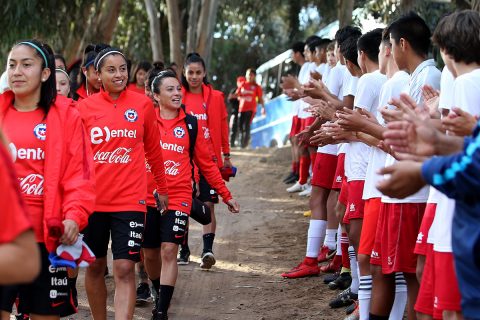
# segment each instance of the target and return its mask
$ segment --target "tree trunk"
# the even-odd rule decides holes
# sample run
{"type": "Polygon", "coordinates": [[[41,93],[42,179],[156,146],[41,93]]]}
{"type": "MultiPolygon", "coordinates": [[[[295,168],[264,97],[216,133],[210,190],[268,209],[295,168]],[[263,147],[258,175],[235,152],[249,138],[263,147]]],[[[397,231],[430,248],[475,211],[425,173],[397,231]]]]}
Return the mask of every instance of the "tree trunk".
{"type": "Polygon", "coordinates": [[[338,13],[339,27],[341,28],[351,24],[352,22],[352,15],[354,3],[354,0],[338,0],[337,5],[338,3],[338,13]]]}
{"type": "Polygon", "coordinates": [[[85,28],[85,24],[89,21],[89,17],[92,11],[92,6],[93,5],[89,4],[84,6],[85,7],[78,11],[75,16],[75,21],[72,28],[63,52],[63,54],[68,64],[73,63],[76,59],[81,58],[81,52],[83,51],[83,47],[80,47],[82,40],[82,36],[84,32],[85,28]]]}
{"type": "Polygon", "coordinates": [[[175,0],[166,0],[168,17],[169,32],[170,54],[170,62],[175,62],[178,64],[182,64],[183,61],[181,49],[181,23],[179,13],[178,2],[175,0]]]}
{"type": "Polygon", "coordinates": [[[219,0],[202,0],[202,7],[197,27],[197,47],[196,51],[203,57],[206,63],[208,69],[213,41],[213,34],[215,26],[219,3],[219,0]]]}
{"type": "Polygon", "coordinates": [[[198,23],[199,12],[200,6],[200,0],[191,0],[190,3],[188,22],[187,34],[186,47],[186,52],[187,54],[194,51],[195,49],[197,37],[196,36],[196,27],[198,23]]]}
{"type": "Polygon", "coordinates": [[[480,12],[480,0],[472,0],[470,1],[471,3],[471,9],[478,12],[479,10],[480,12]]]}
{"type": "Polygon", "coordinates": [[[289,35],[289,40],[292,42],[296,37],[299,31],[299,14],[302,8],[302,5],[300,1],[291,1],[289,6],[290,6],[288,15],[290,32],[289,35]]]}
{"type": "Polygon", "coordinates": [[[163,48],[162,43],[160,23],[157,10],[152,0],[145,0],[145,5],[148,17],[149,22],[150,36],[150,42],[152,49],[152,55],[153,61],[164,61],[163,48]]]}
{"type": "Polygon", "coordinates": [[[94,7],[89,19],[79,46],[77,50],[77,56],[81,56],[86,45],[90,43],[110,43],[120,14],[122,0],[103,0],[99,1],[99,5],[94,7]]]}

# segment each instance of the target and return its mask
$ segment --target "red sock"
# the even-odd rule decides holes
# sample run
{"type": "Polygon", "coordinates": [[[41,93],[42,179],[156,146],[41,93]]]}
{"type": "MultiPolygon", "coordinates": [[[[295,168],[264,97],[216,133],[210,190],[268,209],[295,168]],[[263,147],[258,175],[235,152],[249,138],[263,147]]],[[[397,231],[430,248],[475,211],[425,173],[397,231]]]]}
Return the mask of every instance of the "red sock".
{"type": "Polygon", "coordinates": [[[299,173],[299,162],[297,161],[292,161],[292,172],[298,175],[299,173]]]}
{"type": "Polygon", "coordinates": [[[342,257],[342,266],[345,268],[350,269],[350,261],[348,253],[349,241],[347,233],[342,233],[341,237],[342,257]]]}
{"type": "Polygon", "coordinates": [[[300,184],[304,184],[307,183],[307,180],[309,176],[310,158],[307,154],[306,156],[301,156],[300,159],[299,181],[300,184]]]}
{"type": "Polygon", "coordinates": [[[310,158],[312,167],[312,172],[314,169],[315,162],[316,160],[317,152],[314,152],[310,154],[310,158]]]}

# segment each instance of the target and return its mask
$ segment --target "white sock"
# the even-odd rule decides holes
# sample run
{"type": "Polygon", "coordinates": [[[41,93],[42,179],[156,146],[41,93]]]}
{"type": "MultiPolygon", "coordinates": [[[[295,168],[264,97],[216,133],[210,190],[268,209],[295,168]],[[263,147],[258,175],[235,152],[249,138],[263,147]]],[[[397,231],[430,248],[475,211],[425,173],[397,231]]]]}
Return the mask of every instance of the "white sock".
{"type": "Polygon", "coordinates": [[[395,298],[389,318],[389,320],[402,320],[405,310],[407,302],[407,287],[406,282],[401,272],[397,272],[395,275],[395,280],[396,286],[395,290],[396,294],[395,293],[395,298]]]}
{"type": "Polygon", "coordinates": [[[334,250],[336,247],[336,243],[337,229],[327,229],[326,232],[325,244],[329,249],[330,250],[334,250]]]}
{"type": "Polygon", "coordinates": [[[327,221],[323,220],[315,220],[311,219],[309,225],[308,233],[307,244],[306,256],[312,258],[317,258],[320,247],[323,242],[325,237],[327,221]]]}
{"type": "Polygon", "coordinates": [[[368,320],[369,318],[370,305],[372,285],[372,275],[366,275],[364,276],[360,276],[358,293],[359,309],[360,320],[368,320]]]}
{"type": "Polygon", "coordinates": [[[359,284],[359,280],[358,265],[354,248],[353,246],[349,246],[348,251],[349,256],[350,260],[350,267],[351,271],[352,281],[350,288],[352,293],[358,294],[359,284]]]}
{"type": "Polygon", "coordinates": [[[336,255],[341,256],[342,254],[341,238],[342,230],[340,224],[337,231],[338,236],[336,241],[336,245],[337,251],[336,255]]]}

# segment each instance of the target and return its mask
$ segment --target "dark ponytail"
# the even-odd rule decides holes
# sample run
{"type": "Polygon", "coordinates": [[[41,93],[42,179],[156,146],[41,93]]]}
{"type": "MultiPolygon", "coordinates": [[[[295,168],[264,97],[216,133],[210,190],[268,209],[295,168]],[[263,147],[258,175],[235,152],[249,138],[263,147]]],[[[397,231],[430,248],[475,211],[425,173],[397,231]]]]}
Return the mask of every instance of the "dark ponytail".
{"type": "Polygon", "coordinates": [[[149,89],[150,92],[151,90],[151,85],[154,79],[159,73],[165,69],[165,67],[164,63],[160,61],[157,61],[153,63],[153,67],[147,72],[145,83],[146,87],[150,88],[149,89]]]}
{"type": "Polygon", "coordinates": [[[187,91],[190,91],[189,85],[186,78],[185,73],[187,67],[192,63],[199,63],[202,65],[205,72],[205,75],[203,79],[203,83],[207,85],[209,84],[208,80],[207,79],[207,72],[205,63],[203,59],[198,53],[194,52],[187,54],[187,56],[184,65],[183,71],[181,77],[181,83],[183,87],[187,89],[187,91]]]}

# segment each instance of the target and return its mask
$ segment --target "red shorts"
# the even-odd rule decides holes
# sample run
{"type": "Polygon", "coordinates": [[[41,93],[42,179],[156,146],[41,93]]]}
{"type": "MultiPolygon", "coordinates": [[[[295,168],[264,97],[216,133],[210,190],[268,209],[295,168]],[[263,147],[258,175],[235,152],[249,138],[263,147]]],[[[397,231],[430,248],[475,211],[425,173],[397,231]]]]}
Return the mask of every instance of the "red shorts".
{"type": "Polygon", "coordinates": [[[362,228],[359,245],[358,254],[371,255],[374,245],[379,213],[381,205],[381,198],[372,198],[365,201],[364,210],[364,214],[362,228]]]}
{"type": "Polygon", "coordinates": [[[292,125],[289,137],[293,137],[300,132],[300,128],[301,124],[300,119],[297,117],[299,116],[293,116],[292,123],[292,125]]]}
{"type": "Polygon", "coordinates": [[[345,153],[340,153],[337,157],[337,163],[336,167],[335,178],[332,185],[332,189],[340,190],[342,187],[342,183],[344,179],[344,167],[345,157],[345,153]]]}
{"type": "Polygon", "coordinates": [[[313,176],[311,181],[311,185],[321,187],[327,189],[331,189],[333,181],[334,181],[337,162],[337,156],[323,153],[317,153],[315,160],[315,163],[313,167],[313,176]]]}
{"type": "Polygon", "coordinates": [[[426,255],[427,249],[427,243],[428,235],[429,231],[434,219],[436,210],[437,204],[431,203],[427,203],[425,211],[417,238],[416,245],[414,251],[415,254],[420,255],[426,255]]]}
{"type": "Polygon", "coordinates": [[[365,201],[362,199],[365,180],[356,180],[348,182],[348,196],[347,200],[346,209],[343,221],[344,224],[349,224],[350,219],[363,219],[364,213],[364,209],[365,201]]]}
{"type": "Polygon", "coordinates": [[[449,252],[437,252],[433,250],[433,244],[427,244],[426,260],[419,292],[415,306],[415,310],[427,314],[432,315],[436,319],[442,319],[442,312],[446,310],[449,311],[461,311],[461,297],[458,282],[455,271],[453,254],[449,252]]]}
{"type": "Polygon", "coordinates": [[[348,201],[348,186],[347,179],[344,177],[342,181],[340,192],[338,200],[340,203],[346,206],[348,201]]]}
{"type": "Polygon", "coordinates": [[[305,128],[312,125],[315,121],[316,118],[314,117],[310,117],[303,119],[304,121],[304,128],[305,128]]]}
{"type": "Polygon", "coordinates": [[[382,203],[379,218],[375,242],[375,248],[382,262],[382,273],[389,274],[399,272],[416,273],[416,268],[417,256],[414,251],[416,241],[421,222],[425,209],[426,203],[382,203]]]}

